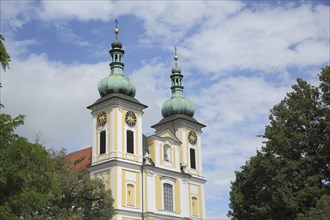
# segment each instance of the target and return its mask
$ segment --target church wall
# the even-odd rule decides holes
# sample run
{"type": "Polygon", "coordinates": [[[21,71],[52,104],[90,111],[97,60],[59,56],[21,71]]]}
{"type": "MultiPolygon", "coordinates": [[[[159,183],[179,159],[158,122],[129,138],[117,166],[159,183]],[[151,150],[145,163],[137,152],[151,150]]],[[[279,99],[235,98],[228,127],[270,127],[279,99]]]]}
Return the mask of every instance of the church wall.
{"type": "Polygon", "coordinates": [[[184,129],[181,128],[177,129],[176,135],[182,143],[180,146],[180,163],[184,164],[188,163],[186,161],[186,157],[184,156],[186,151],[186,148],[183,146],[186,146],[186,140],[187,139],[183,138],[183,130],[184,129]]]}
{"type": "Polygon", "coordinates": [[[116,166],[112,169],[114,169],[114,189],[113,193],[114,203],[114,208],[117,209],[120,207],[121,201],[121,188],[120,190],[121,182],[121,175],[120,168],[116,166]]]}
{"type": "Polygon", "coordinates": [[[160,177],[159,175],[156,175],[155,185],[156,191],[156,206],[157,210],[162,210],[162,196],[161,192],[162,192],[161,186],[161,182],[160,177]]]}
{"type": "Polygon", "coordinates": [[[153,162],[154,161],[155,163],[156,159],[156,155],[155,142],[157,141],[153,140],[148,140],[148,144],[149,154],[153,162]]]}
{"type": "MultiPolygon", "coordinates": [[[[154,126],[157,133],[147,138],[149,155],[143,155],[143,141],[142,122],[143,109],[147,107],[134,98],[135,90],[129,79],[125,79],[125,76],[114,80],[112,74],[123,74],[124,65],[121,60],[123,56],[122,44],[117,40],[118,30],[116,26],[116,40],[112,45],[110,52],[112,59],[110,75],[100,81],[98,88],[102,98],[87,108],[92,109],[93,123],[93,139],[92,156],[91,177],[97,177],[103,180],[107,189],[112,190],[115,213],[113,220],[140,220],[143,214],[146,220],[205,219],[204,186],[206,180],[202,177],[201,136],[201,129],[204,125],[197,122],[192,116],[194,111],[186,115],[176,112],[172,119],[163,114],[164,118],[154,126]],[[195,150],[196,169],[191,168],[190,158],[191,148],[195,150]],[[192,129],[197,135],[197,141],[195,145],[195,135],[190,136],[191,145],[188,136],[192,129]],[[101,128],[98,123],[102,126],[104,121],[104,114],[100,114],[103,110],[106,114],[106,124],[101,128]],[[131,110],[134,114],[125,115],[131,110]],[[116,88],[120,83],[121,89],[116,88]],[[143,157],[146,159],[144,164],[143,157]]],[[[183,88],[181,82],[182,78],[181,71],[175,63],[171,78],[176,86],[171,89],[174,94],[181,96],[183,88]]],[[[178,56],[175,54],[175,62],[178,56]]]]}
{"type": "Polygon", "coordinates": [[[198,184],[190,183],[189,186],[189,201],[190,213],[190,217],[196,217],[203,218],[204,216],[204,202],[203,204],[204,199],[202,194],[203,188],[202,188],[203,186],[198,184]],[[194,208],[192,202],[193,202],[193,198],[197,198],[197,204],[194,205],[198,205],[197,210],[198,211],[194,212],[194,208]],[[198,214],[195,214],[196,213],[198,214]]]}
{"type": "Polygon", "coordinates": [[[121,187],[122,195],[122,204],[121,202],[122,207],[136,208],[140,209],[141,207],[141,187],[140,182],[141,184],[140,177],[140,173],[135,171],[124,169],[122,169],[122,183],[121,187]],[[128,185],[130,184],[134,186],[134,193],[133,200],[134,198],[133,204],[129,204],[128,197],[129,199],[128,190],[128,185]]]}
{"type": "Polygon", "coordinates": [[[159,191],[159,189],[158,188],[156,191],[156,178],[154,173],[147,170],[148,171],[144,172],[144,176],[146,181],[143,183],[145,183],[144,187],[145,199],[145,211],[150,212],[152,212],[156,210],[156,206],[159,202],[159,200],[156,204],[157,192],[157,190],[159,191]]]}
{"type": "Polygon", "coordinates": [[[181,213],[185,216],[190,216],[189,213],[189,202],[186,201],[189,201],[189,185],[187,180],[181,180],[180,192],[181,204],[181,213]]]}
{"type": "Polygon", "coordinates": [[[180,214],[181,210],[181,206],[180,201],[181,203],[180,187],[180,181],[177,179],[176,179],[174,187],[175,193],[174,191],[175,195],[175,212],[178,214],[180,214]]]}
{"type": "Polygon", "coordinates": [[[120,127],[118,127],[118,129],[120,134],[121,135],[117,138],[122,141],[118,145],[122,147],[121,148],[119,156],[120,156],[126,159],[132,160],[138,162],[142,162],[142,118],[141,120],[142,115],[141,113],[133,112],[135,113],[137,117],[137,121],[135,125],[135,126],[132,127],[127,125],[125,121],[125,117],[128,110],[124,109],[118,109],[118,121],[121,121],[120,127]],[[134,132],[134,155],[127,153],[126,152],[126,130],[130,130],[134,132]]]}
{"type": "Polygon", "coordinates": [[[112,114],[110,115],[112,115],[111,119],[113,119],[113,123],[111,124],[113,129],[113,132],[111,132],[113,135],[112,143],[113,145],[112,144],[114,151],[114,157],[119,157],[118,150],[118,138],[119,140],[118,133],[118,129],[117,131],[118,125],[118,109],[116,108],[114,109],[112,109],[112,114]]]}

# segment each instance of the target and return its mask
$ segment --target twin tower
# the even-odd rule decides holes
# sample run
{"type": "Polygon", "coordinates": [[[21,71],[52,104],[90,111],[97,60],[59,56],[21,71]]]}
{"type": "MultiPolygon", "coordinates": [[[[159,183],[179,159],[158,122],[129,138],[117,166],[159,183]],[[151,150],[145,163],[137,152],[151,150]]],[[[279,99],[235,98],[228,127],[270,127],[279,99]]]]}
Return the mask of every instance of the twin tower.
{"type": "Polygon", "coordinates": [[[92,111],[93,127],[92,163],[89,169],[92,178],[96,177],[103,180],[107,189],[111,189],[114,199],[115,214],[113,220],[144,220],[205,219],[205,204],[204,185],[206,181],[202,175],[201,138],[201,129],[206,126],[193,119],[194,111],[194,104],[183,96],[182,73],[177,64],[178,57],[176,53],[174,57],[175,65],[172,69],[171,80],[172,97],[163,103],[162,110],[163,119],[151,127],[156,130],[154,135],[147,137],[142,132],[143,110],[148,107],[135,98],[136,89],[132,81],[124,75],[124,65],[123,61],[124,51],[121,43],[118,39],[119,30],[116,26],[115,33],[116,37],[111,46],[110,54],[111,58],[110,68],[111,74],[98,82],[98,90],[101,97],[94,103],[87,108],[92,111]]]}

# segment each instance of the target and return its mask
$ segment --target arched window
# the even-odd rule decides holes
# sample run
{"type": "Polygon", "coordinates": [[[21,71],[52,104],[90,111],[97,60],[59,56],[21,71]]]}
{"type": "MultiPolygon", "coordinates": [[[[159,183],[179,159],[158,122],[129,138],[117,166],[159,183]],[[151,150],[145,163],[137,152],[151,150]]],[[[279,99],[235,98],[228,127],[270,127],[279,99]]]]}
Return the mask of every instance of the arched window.
{"type": "Polygon", "coordinates": [[[173,188],[171,184],[165,183],[164,182],[163,189],[164,206],[164,207],[165,210],[169,211],[173,211],[173,188]]]}
{"type": "Polygon", "coordinates": [[[198,216],[198,199],[196,197],[192,197],[192,212],[193,216],[198,216]]]}
{"type": "Polygon", "coordinates": [[[99,143],[100,149],[100,154],[104,154],[106,151],[106,131],[101,131],[99,135],[100,139],[100,145],[99,143]]]}
{"type": "Polygon", "coordinates": [[[126,141],[127,153],[135,154],[134,153],[134,132],[129,130],[127,130],[126,135],[126,141]]]}
{"type": "Polygon", "coordinates": [[[192,169],[196,169],[196,160],[195,153],[195,149],[191,148],[190,149],[190,165],[192,169]]]}
{"type": "Polygon", "coordinates": [[[164,145],[163,154],[164,160],[167,161],[171,161],[171,155],[170,150],[171,150],[169,145],[165,144],[167,145],[164,145]]]}
{"type": "Polygon", "coordinates": [[[127,187],[127,205],[130,206],[135,206],[135,188],[133,184],[128,184],[127,187]]]}

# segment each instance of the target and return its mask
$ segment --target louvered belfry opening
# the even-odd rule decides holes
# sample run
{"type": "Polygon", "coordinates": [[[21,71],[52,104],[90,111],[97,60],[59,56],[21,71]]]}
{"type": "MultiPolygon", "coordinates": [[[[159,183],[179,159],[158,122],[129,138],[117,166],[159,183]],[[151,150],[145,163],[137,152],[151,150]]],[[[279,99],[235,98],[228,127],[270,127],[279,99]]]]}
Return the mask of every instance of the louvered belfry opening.
{"type": "Polygon", "coordinates": [[[126,133],[127,139],[127,141],[126,145],[127,149],[127,153],[135,154],[134,153],[134,132],[129,130],[128,129],[126,133]]]}
{"type": "Polygon", "coordinates": [[[106,131],[101,131],[100,134],[100,154],[104,154],[106,151],[106,131]]]}
{"type": "Polygon", "coordinates": [[[195,153],[195,149],[192,149],[191,147],[190,152],[190,164],[192,169],[196,169],[196,164],[195,153]]]}

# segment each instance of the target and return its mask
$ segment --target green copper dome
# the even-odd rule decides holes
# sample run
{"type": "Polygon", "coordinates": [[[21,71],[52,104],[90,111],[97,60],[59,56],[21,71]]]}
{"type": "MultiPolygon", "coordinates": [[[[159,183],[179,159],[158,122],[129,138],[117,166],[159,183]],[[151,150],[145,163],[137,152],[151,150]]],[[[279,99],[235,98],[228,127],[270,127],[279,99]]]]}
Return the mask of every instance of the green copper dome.
{"type": "MultiPolygon", "coordinates": [[[[176,63],[172,70],[171,80],[172,84],[171,91],[172,89],[172,97],[168,100],[163,103],[162,108],[162,114],[164,118],[172,115],[179,114],[183,114],[188,116],[193,117],[194,113],[194,106],[193,102],[187,99],[183,96],[183,88],[182,83],[183,75],[181,74],[181,70],[176,63]]],[[[175,52],[174,60],[177,61],[178,57],[175,52]]]]}
{"type": "Polygon", "coordinates": [[[171,99],[168,100],[163,103],[162,108],[162,114],[164,118],[172,115],[179,114],[183,114],[188,116],[193,117],[194,113],[194,104],[189,100],[182,96],[172,96],[171,99]]]}
{"type": "Polygon", "coordinates": [[[99,93],[102,97],[109,94],[115,93],[119,93],[127,95],[134,97],[136,92],[135,87],[133,83],[130,79],[123,75],[117,74],[110,74],[109,76],[99,81],[98,86],[99,93]]]}
{"type": "Polygon", "coordinates": [[[125,76],[123,71],[124,67],[123,59],[124,51],[123,49],[122,51],[122,43],[117,39],[117,35],[119,31],[117,26],[115,30],[116,38],[112,44],[112,49],[109,51],[112,61],[110,64],[110,67],[111,71],[110,75],[99,81],[98,86],[98,90],[101,97],[114,93],[119,93],[127,95],[133,97],[135,96],[136,90],[132,80],[125,76]]]}

